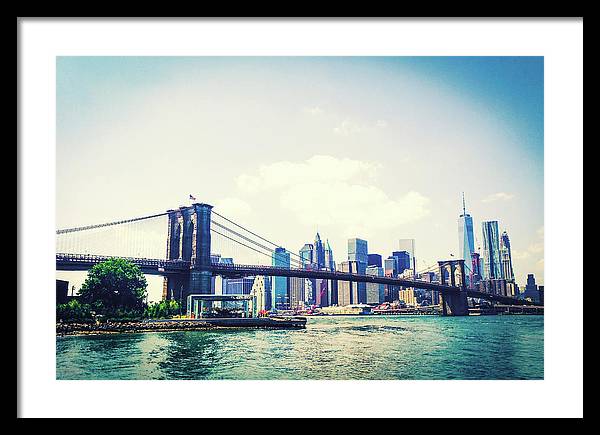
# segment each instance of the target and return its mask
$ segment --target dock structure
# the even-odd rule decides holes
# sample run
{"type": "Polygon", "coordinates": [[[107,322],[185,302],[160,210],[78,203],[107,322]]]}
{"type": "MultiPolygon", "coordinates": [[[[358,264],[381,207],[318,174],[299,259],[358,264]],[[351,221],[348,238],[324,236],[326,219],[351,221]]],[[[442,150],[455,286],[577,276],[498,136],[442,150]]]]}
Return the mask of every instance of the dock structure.
{"type": "Polygon", "coordinates": [[[295,316],[272,316],[268,317],[224,318],[176,319],[170,319],[146,321],[149,323],[167,323],[172,325],[177,330],[179,324],[187,326],[180,329],[194,329],[194,322],[208,326],[228,328],[262,328],[285,329],[302,329],[306,327],[307,317],[295,316]]]}
{"type": "Polygon", "coordinates": [[[214,302],[242,302],[242,314],[244,318],[256,317],[255,307],[256,305],[256,297],[253,295],[235,294],[229,295],[202,294],[191,294],[187,296],[187,316],[192,317],[197,319],[204,318],[206,313],[211,312],[214,302]]]}

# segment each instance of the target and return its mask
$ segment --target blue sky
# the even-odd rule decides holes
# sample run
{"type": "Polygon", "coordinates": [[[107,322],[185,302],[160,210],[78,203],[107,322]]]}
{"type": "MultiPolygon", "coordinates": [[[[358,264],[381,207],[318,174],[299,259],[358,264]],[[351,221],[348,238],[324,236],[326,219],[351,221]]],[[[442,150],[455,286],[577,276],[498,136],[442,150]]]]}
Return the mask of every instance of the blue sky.
{"type": "Polygon", "coordinates": [[[185,203],[190,192],[216,209],[296,251],[313,238],[316,230],[329,239],[337,261],[346,259],[347,237],[367,238],[370,250],[389,256],[400,238],[415,238],[420,267],[458,252],[457,218],[461,210],[460,193],[465,192],[468,210],[474,218],[476,238],[481,239],[481,220],[498,219],[501,230],[507,230],[511,239],[518,282],[523,283],[528,272],[543,280],[543,57],[61,57],[57,59],[57,225],[64,228],[165,210],[185,203]]]}

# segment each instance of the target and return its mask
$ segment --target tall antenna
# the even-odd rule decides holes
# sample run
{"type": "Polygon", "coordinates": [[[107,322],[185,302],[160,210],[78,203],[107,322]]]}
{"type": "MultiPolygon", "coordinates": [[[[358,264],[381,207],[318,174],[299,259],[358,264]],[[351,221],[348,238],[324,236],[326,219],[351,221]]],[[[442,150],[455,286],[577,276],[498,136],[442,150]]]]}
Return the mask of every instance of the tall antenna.
{"type": "Polygon", "coordinates": [[[463,208],[463,216],[466,216],[466,212],[465,201],[464,192],[462,192],[462,196],[463,208]]]}

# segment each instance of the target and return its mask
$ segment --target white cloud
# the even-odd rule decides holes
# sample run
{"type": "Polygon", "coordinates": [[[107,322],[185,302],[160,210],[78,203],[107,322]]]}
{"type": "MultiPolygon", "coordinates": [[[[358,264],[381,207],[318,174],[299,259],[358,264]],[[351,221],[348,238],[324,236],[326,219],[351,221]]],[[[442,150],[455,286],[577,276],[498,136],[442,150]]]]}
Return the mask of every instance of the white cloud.
{"type": "Polygon", "coordinates": [[[294,162],[284,161],[262,166],[255,175],[242,174],[236,179],[239,189],[249,193],[275,193],[282,208],[294,214],[301,223],[308,225],[336,226],[347,235],[360,234],[367,234],[372,231],[389,229],[421,219],[429,214],[428,205],[429,199],[418,192],[410,191],[393,198],[374,184],[376,172],[380,165],[364,161],[318,155],[302,162],[294,162]]]}
{"type": "Polygon", "coordinates": [[[497,201],[504,201],[512,199],[515,195],[511,193],[499,192],[490,195],[482,200],[482,202],[487,203],[497,201]]]}
{"type": "Polygon", "coordinates": [[[283,161],[260,166],[256,175],[241,174],[236,180],[237,186],[243,191],[250,193],[293,186],[310,182],[317,182],[328,183],[336,181],[344,182],[359,177],[373,179],[379,165],[369,162],[345,158],[340,159],[330,156],[316,155],[303,162],[297,162],[283,161]]]}

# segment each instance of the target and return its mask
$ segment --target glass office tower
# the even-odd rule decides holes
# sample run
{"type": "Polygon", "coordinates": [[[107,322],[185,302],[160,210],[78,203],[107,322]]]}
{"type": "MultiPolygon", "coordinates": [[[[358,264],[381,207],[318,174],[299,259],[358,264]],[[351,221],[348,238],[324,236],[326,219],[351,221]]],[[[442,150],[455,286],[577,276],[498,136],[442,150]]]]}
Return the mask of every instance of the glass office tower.
{"type": "Polygon", "coordinates": [[[481,259],[483,263],[483,269],[484,279],[498,279],[503,278],[500,253],[500,244],[498,228],[498,221],[483,221],[482,224],[483,248],[481,259]]]}
{"type": "MultiPolygon", "coordinates": [[[[348,239],[348,260],[352,262],[356,262],[357,274],[365,274],[368,263],[368,241],[357,238],[348,239]]],[[[367,297],[366,283],[360,282],[356,283],[357,295],[352,301],[353,304],[362,303],[366,303],[367,297]]]]}
{"type": "Polygon", "coordinates": [[[465,275],[470,276],[472,269],[471,261],[472,255],[475,251],[474,246],[473,221],[471,216],[466,213],[464,194],[463,195],[463,213],[459,216],[458,223],[459,247],[459,258],[465,259],[465,275]]]}
{"type": "MultiPolygon", "coordinates": [[[[289,309],[289,302],[288,279],[287,277],[278,277],[273,277],[272,284],[272,304],[275,309],[289,309]]],[[[272,255],[272,265],[275,267],[281,267],[290,268],[290,254],[285,248],[277,247],[272,255]]]]}
{"type": "Polygon", "coordinates": [[[509,236],[505,230],[502,234],[501,239],[500,246],[503,277],[508,280],[514,280],[514,275],[512,263],[512,257],[509,236]]]}

